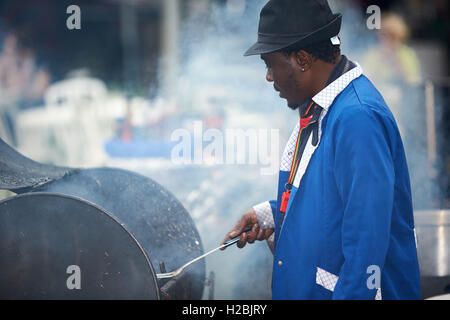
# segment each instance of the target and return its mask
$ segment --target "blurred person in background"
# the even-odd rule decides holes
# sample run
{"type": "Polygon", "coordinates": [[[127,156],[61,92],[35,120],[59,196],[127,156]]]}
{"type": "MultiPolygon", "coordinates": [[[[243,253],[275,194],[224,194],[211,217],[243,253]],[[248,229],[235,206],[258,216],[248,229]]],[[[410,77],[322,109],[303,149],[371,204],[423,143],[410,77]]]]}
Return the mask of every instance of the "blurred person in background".
{"type": "Polygon", "coordinates": [[[36,63],[35,53],[31,48],[23,47],[19,44],[16,34],[10,33],[5,37],[0,54],[0,92],[4,99],[12,103],[18,104],[21,109],[25,109],[40,102],[44,94],[50,83],[50,76],[48,72],[45,68],[38,67],[36,63]]]}
{"type": "Polygon", "coordinates": [[[378,43],[369,49],[362,62],[366,74],[377,86],[383,94],[389,105],[397,121],[401,133],[404,135],[408,125],[408,121],[406,117],[406,113],[411,111],[410,101],[407,101],[408,95],[405,96],[405,92],[412,93],[409,89],[414,88],[421,84],[421,79],[420,62],[414,50],[406,44],[410,35],[409,29],[402,17],[393,13],[382,13],[381,28],[378,33],[378,43]]]}
{"type": "Polygon", "coordinates": [[[367,74],[374,82],[378,82],[386,84],[396,84],[400,82],[415,85],[421,82],[420,62],[414,50],[406,45],[410,35],[409,29],[402,17],[393,13],[387,13],[382,15],[381,24],[381,28],[379,31],[379,41],[378,45],[369,50],[363,62],[363,65],[367,74]]]}
{"type": "Polygon", "coordinates": [[[23,78],[21,75],[21,65],[19,56],[18,39],[14,34],[11,33],[5,36],[0,54],[0,91],[3,99],[7,101],[14,101],[18,99],[23,89],[23,78]]]}
{"type": "Polygon", "coordinates": [[[14,145],[16,145],[14,127],[14,122],[15,114],[20,110],[31,108],[43,103],[43,96],[50,84],[50,74],[46,68],[38,67],[36,63],[35,52],[30,48],[24,47],[20,45],[18,38],[12,31],[4,37],[0,53],[0,94],[1,98],[0,105],[0,117],[3,129],[8,136],[7,140],[14,145]]]}
{"type": "Polygon", "coordinates": [[[427,160],[427,149],[425,117],[424,87],[422,78],[420,61],[414,49],[407,44],[410,37],[410,29],[403,18],[395,13],[382,13],[381,28],[378,33],[378,43],[369,49],[363,60],[362,65],[369,79],[375,83],[386,100],[397,122],[404,144],[410,170],[414,205],[416,209],[427,209],[434,206],[433,199],[436,195],[437,185],[431,180],[435,177],[430,176],[433,164],[427,160]]]}

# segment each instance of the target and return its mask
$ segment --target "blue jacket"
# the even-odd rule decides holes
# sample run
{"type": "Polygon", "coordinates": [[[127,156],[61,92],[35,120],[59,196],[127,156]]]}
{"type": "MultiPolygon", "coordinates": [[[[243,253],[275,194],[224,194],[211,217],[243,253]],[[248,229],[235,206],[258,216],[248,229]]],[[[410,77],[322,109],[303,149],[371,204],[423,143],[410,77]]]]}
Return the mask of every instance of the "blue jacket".
{"type": "MultiPolygon", "coordinates": [[[[313,147],[310,140],[303,154],[291,194],[281,230],[279,206],[290,169],[289,151],[293,148],[288,142],[280,169],[277,201],[270,201],[275,222],[274,257],[272,291],[273,299],[420,299],[420,279],[416,245],[409,175],[402,141],[394,118],[380,94],[358,67],[345,74],[312,99],[324,109],[319,129],[319,144],[313,147]]],[[[296,137],[295,129],[290,140],[296,137]]]]}

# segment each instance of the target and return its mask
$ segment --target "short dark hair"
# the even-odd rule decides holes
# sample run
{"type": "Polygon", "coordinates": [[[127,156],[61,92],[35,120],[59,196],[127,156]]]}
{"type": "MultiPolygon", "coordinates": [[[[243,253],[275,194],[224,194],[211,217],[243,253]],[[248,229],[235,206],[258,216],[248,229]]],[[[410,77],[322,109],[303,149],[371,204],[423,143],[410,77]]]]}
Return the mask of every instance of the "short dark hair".
{"type": "Polygon", "coordinates": [[[333,45],[330,39],[323,41],[310,45],[305,46],[299,45],[293,45],[280,51],[284,53],[284,54],[289,55],[294,52],[301,50],[303,50],[309,53],[314,57],[329,63],[335,63],[337,59],[341,54],[340,45],[333,45]]]}

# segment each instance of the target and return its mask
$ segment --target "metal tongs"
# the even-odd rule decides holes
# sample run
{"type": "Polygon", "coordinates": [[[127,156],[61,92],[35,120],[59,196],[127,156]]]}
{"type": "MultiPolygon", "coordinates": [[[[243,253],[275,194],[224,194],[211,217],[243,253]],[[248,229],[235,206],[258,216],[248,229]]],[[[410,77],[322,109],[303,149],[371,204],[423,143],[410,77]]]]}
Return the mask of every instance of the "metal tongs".
{"type": "MultiPolygon", "coordinates": [[[[194,263],[202,259],[212,253],[223,248],[225,248],[234,244],[238,242],[242,233],[241,234],[225,242],[217,248],[213,249],[206,253],[188,262],[179,268],[173,271],[165,273],[160,273],[155,275],[158,279],[171,278],[176,276],[180,274],[185,268],[194,263]]],[[[250,228],[245,230],[242,232],[249,232],[253,229],[250,228]]]]}

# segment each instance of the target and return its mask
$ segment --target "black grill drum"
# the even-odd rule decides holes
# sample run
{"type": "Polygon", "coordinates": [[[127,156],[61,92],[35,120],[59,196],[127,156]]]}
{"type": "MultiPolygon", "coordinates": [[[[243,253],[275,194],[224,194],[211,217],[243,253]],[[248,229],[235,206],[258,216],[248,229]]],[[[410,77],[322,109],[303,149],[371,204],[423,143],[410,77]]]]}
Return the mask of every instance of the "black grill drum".
{"type": "MultiPolygon", "coordinates": [[[[55,192],[79,197],[94,203],[104,209],[127,227],[144,249],[155,268],[160,272],[160,264],[164,263],[166,271],[172,271],[204,253],[199,233],[190,215],[178,200],[168,191],[150,178],[125,170],[114,168],[95,168],[76,171],[53,182],[34,189],[36,191],[55,192]]],[[[202,299],[205,280],[205,260],[200,260],[184,271],[183,276],[177,279],[176,284],[171,292],[171,299],[202,299]]],[[[159,287],[164,286],[168,279],[158,280],[159,287]]]]}
{"type": "Polygon", "coordinates": [[[194,223],[189,214],[175,197],[163,187],[151,179],[129,171],[112,168],[79,169],[60,167],[42,164],[25,157],[0,139],[0,189],[10,190],[24,195],[4,200],[1,204],[0,244],[2,249],[0,258],[1,288],[2,297],[75,298],[79,296],[60,290],[60,267],[71,262],[73,256],[77,257],[89,255],[92,261],[82,260],[100,273],[102,269],[105,279],[112,276],[103,262],[110,251],[101,249],[108,243],[108,250],[115,243],[125,265],[113,270],[122,273],[131,269],[134,275],[143,272],[141,282],[137,284],[130,278],[129,286],[117,282],[113,292],[106,294],[103,290],[88,292],[83,297],[115,298],[124,297],[157,299],[159,295],[155,285],[155,280],[165,299],[201,299],[205,283],[205,260],[197,262],[175,279],[156,280],[151,265],[158,267],[158,272],[171,271],[204,253],[200,237],[194,223]],[[146,255],[151,260],[146,269],[135,262],[146,255]],[[34,286],[29,291],[27,285],[32,285],[34,280],[49,283],[46,287],[34,286]],[[117,232],[110,224],[114,222],[127,228],[117,232]],[[143,291],[133,290],[135,284],[148,288],[143,291]],[[127,251],[132,244],[136,246],[135,250],[127,251]],[[101,235],[110,240],[100,241],[101,235]],[[51,194],[25,194],[43,192],[51,194]],[[130,241],[135,236],[136,242],[130,241]],[[43,288],[39,293],[36,288],[43,288]],[[9,297],[7,290],[12,290],[9,297]]]}
{"type": "Polygon", "coordinates": [[[0,201],[0,299],[159,299],[159,293],[154,270],[144,250],[125,226],[107,212],[94,204],[76,197],[51,193],[27,193],[0,201]]]}

